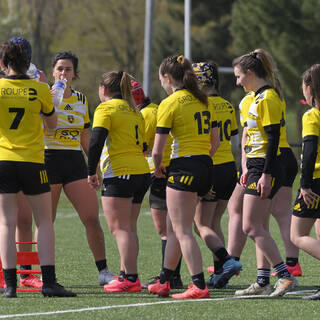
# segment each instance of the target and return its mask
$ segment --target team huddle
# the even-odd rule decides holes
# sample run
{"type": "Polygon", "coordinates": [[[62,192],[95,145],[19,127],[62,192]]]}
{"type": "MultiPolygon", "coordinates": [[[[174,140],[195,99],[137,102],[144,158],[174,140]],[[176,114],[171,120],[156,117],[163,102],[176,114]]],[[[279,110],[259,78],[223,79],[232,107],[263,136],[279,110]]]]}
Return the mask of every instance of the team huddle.
{"type": "MultiPolygon", "coordinates": [[[[75,293],[66,289],[57,282],[54,261],[54,237],[53,224],[62,187],[85,227],[88,243],[96,264],[99,284],[108,292],[139,292],[144,289],[159,296],[169,296],[171,289],[183,289],[180,270],[182,256],[186,264],[193,282],[187,290],[170,296],[175,299],[198,299],[210,297],[209,288],[225,288],[232,277],[242,271],[240,257],[248,236],[255,242],[257,261],[257,279],[248,288],[236,291],[234,295],[259,295],[280,297],[298,285],[296,277],[303,274],[298,259],[298,247],[320,260],[319,241],[309,236],[310,232],[320,215],[319,203],[320,185],[320,157],[318,153],[320,129],[320,65],[314,65],[303,74],[302,88],[306,102],[312,108],[303,115],[303,147],[300,188],[293,210],[291,206],[292,186],[298,170],[297,161],[286,139],[286,107],[275,62],[266,51],[259,49],[234,59],[233,64],[237,85],[242,86],[246,94],[240,103],[240,122],[243,127],[241,143],[242,157],[238,172],[230,144],[239,136],[235,108],[219,94],[220,84],[217,64],[213,62],[192,63],[184,57],[176,55],[165,58],[159,68],[159,77],[162,87],[168,95],[158,106],[145,96],[142,88],[134,78],[124,71],[103,73],[99,85],[99,98],[101,102],[94,113],[91,133],[87,98],[83,94],[72,89],[71,84],[78,75],[78,58],[70,51],[56,53],[52,60],[52,72],[55,82],[65,78],[66,86],[62,101],[53,105],[54,86],[50,89],[42,71],[36,81],[26,75],[31,61],[31,46],[26,39],[17,37],[1,44],[0,66],[5,75],[0,81],[0,250],[5,283],[3,297],[10,298],[17,297],[16,240],[24,242],[32,241],[32,215],[36,223],[36,234],[42,279],[24,271],[20,278],[21,286],[40,287],[44,296],[75,297],[75,293]],[[162,258],[161,273],[148,283],[140,283],[137,266],[139,246],[137,231],[137,221],[143,199],[149,189],[150,208],[155,227],[161,238],[162,258]],[[108,269],[103,233],[98,216],[98,200],[95,190],[100,189],[102,206],[109,229],[116,241],[120,256],[120,272],[117,276],[108,269]],[[205,280],[200,249],[194,236],[193,229],[213,254],[210,279],[205,280]],[[274,216],[280,228],[286,249],[286,261],[282,259],[276,243],[269,232],[270,213],[274,216]],[[227,207],[229,215],[228,245],[226,246],[220,220],[227,207]],[[274,289],[270,284],[270,276],[278,276],[274,289]]],[[[320,290],[302,299],[320,300],[320,290]]],[[[30,271],[31,265],[21,265],[21,269],[30,271]]]]}

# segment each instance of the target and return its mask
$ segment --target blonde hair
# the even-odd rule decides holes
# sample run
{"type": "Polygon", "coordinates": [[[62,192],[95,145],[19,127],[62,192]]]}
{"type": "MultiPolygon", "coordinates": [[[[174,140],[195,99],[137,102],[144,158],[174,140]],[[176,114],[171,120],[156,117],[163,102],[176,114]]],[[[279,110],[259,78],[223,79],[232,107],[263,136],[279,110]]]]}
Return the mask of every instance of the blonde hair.
{"type": "Polygon", "coordinates": [[[101,78],[100,85],[105,87],[108,91],[109,92],[114,95],[121,95],[123,99],[127,101],[131,109],[135,112],[139,111],[138,110],[131,92],[132,92],[131,80],[132,78],[129,74],[123,71],[115,72],[117,71],[112,71],[110,72],[104,73],[101,78]]]}
{"type": "Polygon", "coordinates": [[[283,93],[280,81],[279,72],[276,63],[271,55],[266,51],[262,49],[257,49],[249,53],[241,56],[233,60],[233,67],[240,66],[241,70],[245,73],[249,70],[255,73],[257,77],[265,79],[275,90],[279,96],[282,101],[283,97],[283,93]]]}

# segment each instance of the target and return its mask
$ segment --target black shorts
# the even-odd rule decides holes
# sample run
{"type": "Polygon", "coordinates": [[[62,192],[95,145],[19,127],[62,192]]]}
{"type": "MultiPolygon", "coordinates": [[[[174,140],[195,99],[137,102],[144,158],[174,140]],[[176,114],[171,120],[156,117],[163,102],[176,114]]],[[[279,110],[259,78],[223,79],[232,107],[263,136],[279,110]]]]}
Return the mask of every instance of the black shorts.
{"type": "MultiPolygon", "coordinates": [[[[245,190],[245,194],[249,194],[257,196],[260,196],[260,192],[257,191],[257,184],[262,175],[265,162],[265,159],[261,158],[248,158],[247,161],[248,177],[246,186],[245,190]]],[[[282,168],[279,157],[277,157],[277,160],[271,174],[271,184],[272,182],[271,192],[268,198],[271,200],[282,185],[282,168]]]]}
{"type": "Polygon", "coordinates": [[[152,195],[165,200],[166,198],[166,191],[167,179],[165,178],[158,178],[153,174],[151,175],[150,194],[152,194],[152,195]]]}
{"type": "Polygon", "coordinates": [[[82,151],[74,150],[55,150],[45,149],[45,166],[47,171],[50,184],[61,184],[65,185],[71,182],[87,178],[87,167],[82,151]]]}
{"type": "Polygon", "coordinates": [[[43,164],[27,162],[11,161],[0,161],[0,193],[17,193],[20,191],[27,195],[35,195],[50,192],[50,186],[48,180],[47,173],[43,164]]]}
{"type": "Polygon", "coordinates": [[[212,189],[215,193],[214,199],[209,200],[204,198],[200,201],[210,202],[214,202],[220,200],[229,200],[232,194],[236,184],[237,180],[237,172],[235,162],[229,162],[213,166],[212,185],[212,189]]]}
{"type": "Polygon", "coordinates": [[[240,180],[243,170],[242,172],[242,165],[240,164],[237,171],[237,183],[241,185],[240,180]]]}
{"type": "MultiPolygon", "coordinates": [[[[320,201],[319,201],[312,206],[307,206],[304,201],[302,197],[299,199],[300,190],[299,188],[297,195],[294,205],[292,214],[295,216],[303,218],[320,218],[320,201]]],[[[320,179],[314,179],[313,181],[312,179],[312,184],[311,188],[313,192],[319,195],[320,195],[320,179]]]]}
{"type": "Polygon", "coordinates": [[[102,192],[102,196],[114,197],[127,198],[133,198],[132,203],[142,203],[144,197],[149,187],[150,183],[150,172],[145,174],[133,175],[124,175],[116,177],[103,179],[102,192]]]}
{"type": "Polygon", "coordinates": [[[280,148],[281,156],[280,154],[280,159],[283,171],[282,186],[288,187],[292,187],[293,184],[295,179],[298,172],[298,166],[297,161],[294,154],[291,149],[292,148],[280,148]]]}
{"type": "Polygon", "coordinates": [[[210,190],[211,186],[211,181],[213,166],[212,160],[209,156],[203,155],[199,155],[197,156],[183,157],[172,159],[168,168],[168,175],[167,186],[170,188],[183,191],[193,192],[197,192],[199,196],[203,196],[210,190]]]}

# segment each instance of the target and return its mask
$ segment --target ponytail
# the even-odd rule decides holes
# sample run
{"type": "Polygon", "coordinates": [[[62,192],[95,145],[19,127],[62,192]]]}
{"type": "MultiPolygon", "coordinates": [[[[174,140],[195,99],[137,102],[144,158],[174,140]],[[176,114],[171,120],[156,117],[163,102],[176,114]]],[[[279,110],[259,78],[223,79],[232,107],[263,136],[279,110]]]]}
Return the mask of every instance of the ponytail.
{"type": "Polygon", "coordinates": [[[116,95],[121,95],[123,99],[127,101],[131,109],[135,112],[139,111],[138,110],[137,108],[131,92],[132,91],[131,80],[132,79],[130,75],[123,71],[115,72],[116,71],[112,71],[104,74],[103,75],[100,82],[100,85],[104,86],[111,94],[116,95]]]}
{"type": "Polygon", "coordinates": [[[257,49],[252,52],[239,57],[233,60],[233,67],[239,65],[242,71],[246,72],[250,70],[255,73],[257,77],[265,79],[274,89],[277,93],[281,100],[283,99],[283,95],[279,76],[279,72],[275,62],[271,55],[266,51],[262,49],[257,49]]]}
{"type": "Polygon", "coordinates": [[[122,74],[120,82],[120,88],[122,97],[127,101],[131,109],[135,112],[138,110],[136,106],[135,101],[132,95],[132,91],[131,78],[126,72],[122,72],[121,70],[122,74]]]}
{"type": "Polygon", "coordinates": [[[273,58],[269,53],[262,49],[256,49],[254,52],[258,54],[261,58],[261,61],[267,74],[267,77],[271,85],[275,90],[279,96],[282,101],[283,99],[283,94],[281,85],[280,81],[279,72],[276,63],[273,58]]]}
{"type": "Polygon", "coordinates": [[[162,75],[169,74],[173,79],[177,83],[181,83],[185,89],[186,89],[196,97],[199,101],[208,106],[208,99],[206,94],[202,92],[198,85],[196,76],[193,71],[190,61],[181,55],[179,56],[176,55],[165,58],[162,62],[160,66],[159,71],[162,75]]]}

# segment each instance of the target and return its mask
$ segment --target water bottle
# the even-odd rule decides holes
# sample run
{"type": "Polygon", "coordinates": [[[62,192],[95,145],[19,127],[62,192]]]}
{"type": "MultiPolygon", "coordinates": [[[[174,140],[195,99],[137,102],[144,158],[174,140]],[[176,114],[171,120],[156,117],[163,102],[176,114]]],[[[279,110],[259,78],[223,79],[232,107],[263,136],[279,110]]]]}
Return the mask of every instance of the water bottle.
{"type": "Polygon", "coordinates": [[[28,69],[26,74],[28,75],[30,79],[37,80],[38,80],[40,73],[39,75],[39,71],[36,66],[32,63],[30,63],[29,69],[28,69]]]}
{"type": "Polygon", "coordinates": [[[53,86],[54,95],[53,96],[53,102],[55,107],[59,107],[62,101],[63,97],[67,82],[67,79],[63,78],[61,79],[56,81],[53,86]]]}

